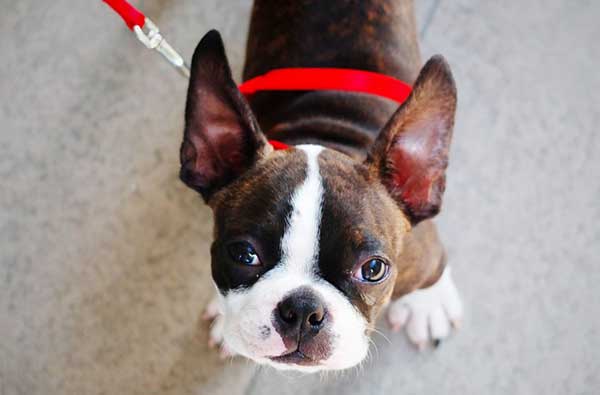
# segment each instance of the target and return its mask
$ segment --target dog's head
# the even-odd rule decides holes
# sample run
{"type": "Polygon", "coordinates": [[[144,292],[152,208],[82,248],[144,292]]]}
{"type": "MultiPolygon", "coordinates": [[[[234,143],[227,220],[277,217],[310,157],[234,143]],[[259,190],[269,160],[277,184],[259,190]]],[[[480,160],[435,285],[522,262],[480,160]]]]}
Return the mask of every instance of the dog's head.
{"type": "Polygon", "coordinates": [[[420,268],[400,259],[404,238],[413,225],[436,214],[440,207],[456,100],[455,87],[448,67],[441,57],[432,58],[424,67],[407,102],[400,107],[381,132],[363,163],[341,153],[315,145],[298,146],[284,151],[274,151],[261,131],[249,106],[233,82],[219,33],[209,32],[194,53],[186,112],[185,136],[181,149],[181,180],[201,194],[214,212],[214,240],[211,251],[213,279],[219,291],[225,321],[224,340],[229,348],[251,359],[281,368],[309,371],[347,368],[360,362],[367,354],[369,333],[376,317],[396,286],[410,288],[418,279],[420,268]]]}

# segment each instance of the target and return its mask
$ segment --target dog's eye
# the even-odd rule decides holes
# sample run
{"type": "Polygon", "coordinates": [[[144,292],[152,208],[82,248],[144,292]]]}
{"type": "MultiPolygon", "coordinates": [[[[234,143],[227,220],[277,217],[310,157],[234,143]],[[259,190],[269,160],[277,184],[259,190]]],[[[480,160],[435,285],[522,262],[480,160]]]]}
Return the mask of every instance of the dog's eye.
{"type": "Polygon", "coordinates": [[[379,282],[387,276],[389,272],[388,266],[383,260],[376,258],[372,258],[363,264],[359,269],[356,274],[359,280],[369,282],[379,282]]]}
{"type": "Polygon", "coordinates": [[[256,266],[261,264],[260,260],[257,254],[252,246],[247,242],[234,242],[228,246],[228,252],[232,260],[239,264],[251,266],[256,266]]]}

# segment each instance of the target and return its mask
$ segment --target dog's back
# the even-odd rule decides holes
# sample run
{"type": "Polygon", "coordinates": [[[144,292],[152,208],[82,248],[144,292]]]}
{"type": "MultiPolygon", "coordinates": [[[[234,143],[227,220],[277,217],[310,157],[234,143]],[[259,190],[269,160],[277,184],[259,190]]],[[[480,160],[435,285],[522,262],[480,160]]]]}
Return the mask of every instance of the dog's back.
{"type": "MultiPolygon", "coordinates": [[[[420,52],[417,40],[413,3],[409,0],[394,1],[390,0],[290,1],[258,0],[254,4],[248,37],[246,60],[243,77],[246,80],[274,69],[289,67],[327,67],[348,68],[372,71],[391,76],[410,83],[414,81],[421,66],[420,52]]],[[[250,103],[263,130],[273,138],[284,138],[295,144],[320,142],[351,155],[361,157],[385,123],[396,109],[397,105],[379,97],[329,91],[331,92],[262,92],[251,98],[250,103]]]]}
{"type": "Polygon", "coordinates": [[[244,79],[248,79],[275,68],[292,67],[336,67],[360,69],[382,73],[412,83],[416,77],[421,66],[421,62],[416,33],[416,26],[412,0],[351,0],[325,1],[319,0],[291,1],[257,0],[254,4],[248,38],[244,79]]]}

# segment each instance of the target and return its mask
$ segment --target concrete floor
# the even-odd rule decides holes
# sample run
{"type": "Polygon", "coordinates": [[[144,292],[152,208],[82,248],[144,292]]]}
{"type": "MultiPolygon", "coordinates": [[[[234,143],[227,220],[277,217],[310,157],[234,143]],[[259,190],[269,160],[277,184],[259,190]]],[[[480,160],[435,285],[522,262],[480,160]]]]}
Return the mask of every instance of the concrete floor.
{"type": "MultiPolygon", "coordinates": [[[[439,222],[468,312],[464,329],[435,352],[418,353],[408,346],[403,334],[376,335],[372,357],[362,369],[323,376],[286,375],[239,359],[223,362],[206,345],[207,329],[198,316],[210,294],[208,259],[211,217],[199,198],[176,179],[186,83],[152,52],[144,50],[100,1],[23,1],[3,2],[0,17],[0,379],[0,394],[367,394],[594,394],[600,386],[600,132],[600,72],[600,23],[600,3],[593,1],[419,1],[418,11],[424,55],[442,52],[453,66],[459,91],[459,107],[445,206],[439,222]]],[[[237,76],[242,64],[250,1],[147,0],[135,2],[162,27],[170,41],[189,57],[201,36],[210,28],[220,28],[237,76]]]]}

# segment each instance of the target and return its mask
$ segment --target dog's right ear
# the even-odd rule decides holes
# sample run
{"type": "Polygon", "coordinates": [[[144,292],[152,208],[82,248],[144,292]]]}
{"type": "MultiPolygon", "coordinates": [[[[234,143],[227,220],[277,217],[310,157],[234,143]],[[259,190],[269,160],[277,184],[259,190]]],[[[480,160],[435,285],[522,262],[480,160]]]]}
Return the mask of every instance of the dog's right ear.
{"type": "Polygon", "coordinates": [[[232,181],[268,152],[268,143],[257,122],[248,104],[233,81],[220,34],[215,30],[211,30],[201,40],[194,53],[191,66],[191,74],[186,105],[184,138],[180,151],[180,178],[189,187],[200,192],[207,203],[212,194],[232,181]]]}
{"type": "Polygon", "coordinates": [[[431,58],[422,69],[413,87],[412,93],[391,118],[378,136],[369,153],[367,163],[378,175],[390,194],[401,206],[413,224],[434,216],[440,211],[445,184],[445,173],[448,162],[448,155],[454,123],[457,99],[455,83],[449,66],[442,56],[438,55],[431,58]]]}

